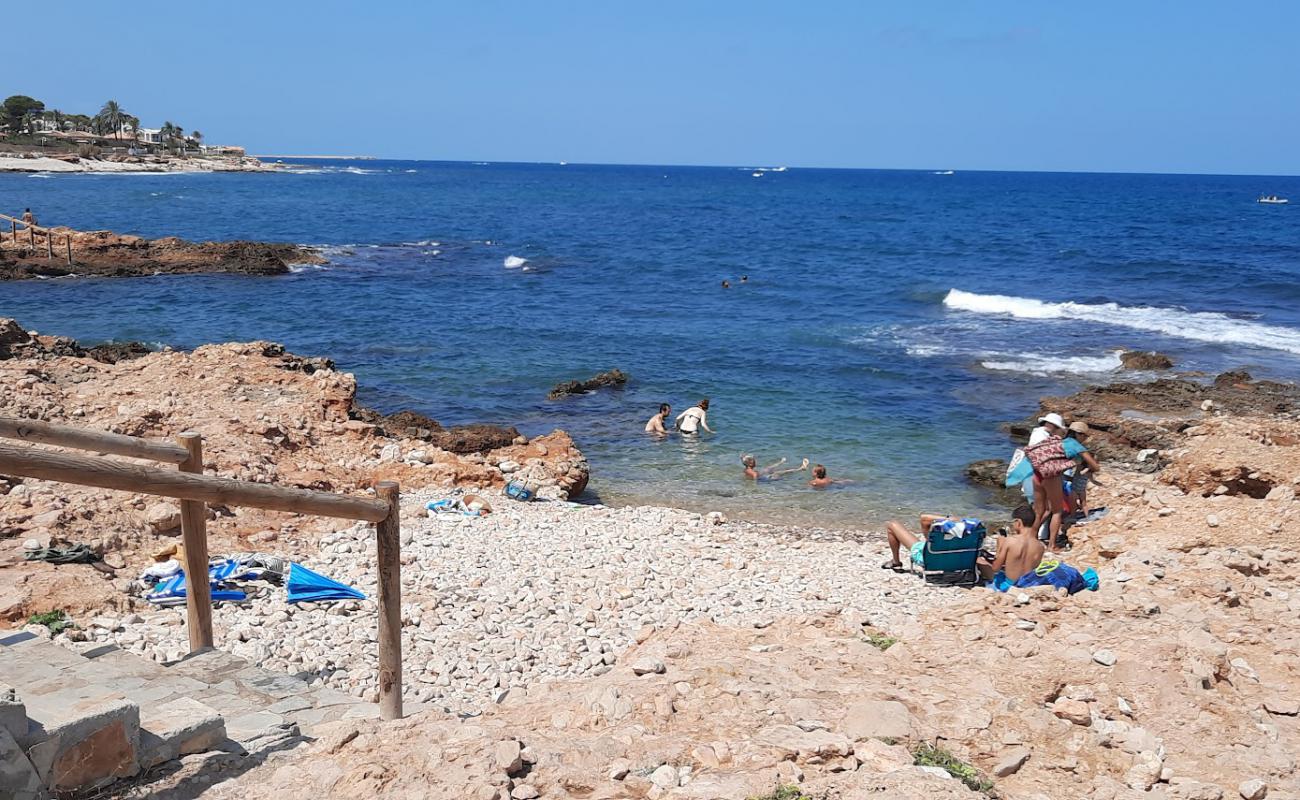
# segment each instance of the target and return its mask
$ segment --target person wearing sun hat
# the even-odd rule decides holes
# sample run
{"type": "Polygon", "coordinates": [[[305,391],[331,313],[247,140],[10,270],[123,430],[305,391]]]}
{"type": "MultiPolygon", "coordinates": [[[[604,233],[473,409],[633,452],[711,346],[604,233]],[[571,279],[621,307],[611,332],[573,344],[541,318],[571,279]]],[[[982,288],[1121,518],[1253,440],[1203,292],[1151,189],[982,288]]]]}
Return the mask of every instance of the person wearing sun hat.
{"type": "MultiPolygon", "coordinates": [[[[1026,482],[1025,490],[1026,496],[1032,498],[1031,502],[1038,516],[1035,530],[1040,532],[1045,522],[1048,529],[1049,549],[1055,551],[1066,507],[1062,475],[1058,472],[1050,475],[1040,474],[1036,461],[1033,474],[1026,482]]],[[[1053,463],[1059,463],[1069,458],[1061,450],[1067,426],[1062,416],[1056,412],[1049,412],[1038,419],[1040,425],[1033,430],[1025,450],[1026,457],[1034,461],[1040,453],[1054,453],[1057,457],[1053,463]]]]}
{"type": "Polygon", "coordinates": [[[1100,469],[1099,465],[1092,453],[1086,448],[1086,441],[1090,433],[1090,428],[1086,422],[1077,420],[1070,424],[1064,438],[1063,445],[1064,452],[1076,462],[1071,479],[1071,501],[1076,517],[1081,518],[1087,517],[1089,513],[1087,502],[1087,488],[1090,480],[1100,469]]]}

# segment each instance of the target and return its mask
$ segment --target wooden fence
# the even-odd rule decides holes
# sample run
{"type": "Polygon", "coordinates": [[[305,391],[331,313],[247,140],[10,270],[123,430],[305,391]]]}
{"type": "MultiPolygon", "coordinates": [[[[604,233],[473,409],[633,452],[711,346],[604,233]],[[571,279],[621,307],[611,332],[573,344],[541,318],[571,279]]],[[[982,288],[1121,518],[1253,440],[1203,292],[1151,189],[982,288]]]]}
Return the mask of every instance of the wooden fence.
{"type": "Polygon", "coordinates": [[[330,493],[262,484],[203,475],[202,437],[196,432],[180,433],[174,443],[74,428],[29,420],[0,417],[0,437],[177,465],[177,471],[135,463],[0,442],[0,473],[180,499],[185,562],[188,635],[191,653],[213,648],[206,523],[207,504],[234,505],[371,522],[376,525],[378,574],[379,704],[383,720],[402,717],[402,693],[400,599],[400,494],[397,482],[386,481],[376,484],[377,499],[351,497],[330,493]]]}
{"type": "MultiPolygon", "coordinates": [[[[9,224],[11,237],[15,247],[21,248],[22,244],[19,238],[18,227],[23,225],[27,232],[28,246],[34,256],[38,253],[36,237],[39,232],[44,238],[46,255],[47,260],[52,260],[56,258],[54,240],[54,235],[52,229],[41,227],[12,216],[0,214],[0,227],[6,220],[9,224]]],[[[67,265],[72,266],[74,262],[73,258],[72,235],[69,233],[64,235],[64,255],[67,265]]]]}

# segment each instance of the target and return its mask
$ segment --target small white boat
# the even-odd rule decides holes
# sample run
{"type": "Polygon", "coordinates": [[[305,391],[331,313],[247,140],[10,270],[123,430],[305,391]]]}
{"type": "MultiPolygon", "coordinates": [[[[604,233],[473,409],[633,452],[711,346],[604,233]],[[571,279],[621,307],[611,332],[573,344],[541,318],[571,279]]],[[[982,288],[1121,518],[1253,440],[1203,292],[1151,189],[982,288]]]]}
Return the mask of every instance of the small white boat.
{"type": "Polygon", "coordinates": [[[1268,195],[1264,196],[1260,196],[1257,200],[1258,203],[1265,204],[1276,204],[1274,205],[1289,204],[1289,199],[1281,197],[1277,195],[1268,195]]]}
{"type": "Polygon", "coordinates": [[[752,177],[758,178],[763,177],[765,173],[762,171],[755,171],[752,173],[752,177]]]}
{"type": "Polygon", "coordinates": [[[563,166],[567,166],[569,162],[565,161],[560,161],[559,160],[558,165],[563,166]]]}
{"type": "Polygon", "coordinates": [[[934,175],[947,176],[955,174],[953,170],[945,170],[943,171],[937,171],[933,172],[934,175]]]}

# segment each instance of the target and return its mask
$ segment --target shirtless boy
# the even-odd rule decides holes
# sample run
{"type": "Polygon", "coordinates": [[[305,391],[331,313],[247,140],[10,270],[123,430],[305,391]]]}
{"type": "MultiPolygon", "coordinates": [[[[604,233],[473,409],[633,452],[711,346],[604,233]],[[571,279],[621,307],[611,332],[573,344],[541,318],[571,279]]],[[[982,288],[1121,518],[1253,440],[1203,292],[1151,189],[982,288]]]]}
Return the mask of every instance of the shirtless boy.
{"type": "Polygon", "coordinates": [[[1014,510],[1011,533],[999,541],[995,557],[991,562],[984,558],[977,559],[977,566],[983,579],[996,581],[1000,573],[1007,583],[1013,584],[1022,576],[1035,569],[1042,560],[1045,552],[1044,544],[1038,539],[1034,524],[1036,517],[1035,511],[1028,505],[1020,505],[1014,510]]]}

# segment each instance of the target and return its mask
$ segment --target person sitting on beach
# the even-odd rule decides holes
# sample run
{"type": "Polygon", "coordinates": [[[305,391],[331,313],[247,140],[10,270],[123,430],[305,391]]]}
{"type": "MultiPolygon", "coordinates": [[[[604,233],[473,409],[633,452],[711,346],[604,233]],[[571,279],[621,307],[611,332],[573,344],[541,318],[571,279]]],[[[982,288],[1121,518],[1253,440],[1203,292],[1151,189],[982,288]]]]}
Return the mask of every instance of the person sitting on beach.
{"type": "Polygon", "coordinates": [[[1034,525],[1037,515],[1029,505],[1023,503],[1013,511],[1010,536],[1003,529],[992,561],[984,557],[977,558],[976,565],[982,577],[997,586],[1014,584],[1020,577],[1037,568],[1044,556],[1045,546],[1038,540],[1034,525]]]}
{"type": "Polygon", "coordinates": [[[882,564],[881,568],[901,572],[905,571],[900,557],[900,549],[907,547],[910,561],[917,566],[922,566],[925,536],[935,522],[946,520],[959,521],[959,518],[937,514],[920,514],[921,534],[916,534],[908,530],[901,522],[890,521],[885,525],[892,559],[882,564]]]}
{"type": "Polygon", "coordinates": [[[817,464],[812,467],[811,475],[812,476],[807,485],[812,488],[821,489],[829,487],[836,484],[843,484],[852,483],[852,480],[844,479],[832,479],[827,476],[827,470],[825,466],[821,464],[817,464]]]}
{"type": "Polygon", "coordinates": [[[1086,449],[1086,442],[1091,430],[1085,421],[1075,421],[1070,424],[1065,439],[1066,451],[1076,462],[1071,479],[1071,500],[1075,514],[1080,518],[1088,517],[1089,511],[1087,500],[1087,491],[1090,481],[1095,482],[1094,474],[1100,471],[1099,465],[1093,454],[1086,449]]]}
{"type": "Polygon", "coordinates": [[[746,453],[740,458],[744,468],[743,474],[745,478],[753,480],[776,480],[787,474],[802,471],[808,468],[809,460],[805,457],[799,467],[782,470],[777,469],[788,460],[783,457],[779,461],[760,469],[758,468],[755,456],[746,453]]]}
{"type": "Polygon", "coordinates": [[[709,407],[709,398],[703,398],[696,405],[689,408],[676,418],[675,425],[682,433],[691,434],[697,434],[701,428],[705,431],[711,433],[715,432],[707,426],[707,411],[709,407]]]}
{"type": "Polygon", "coordinates": [[[666,403],[661,404],[657,413],[649,419],[645,425],[644,432],[663,436],[667,436],[667,431],[664,424],[671,411],[671,406],[666,403]]]}

